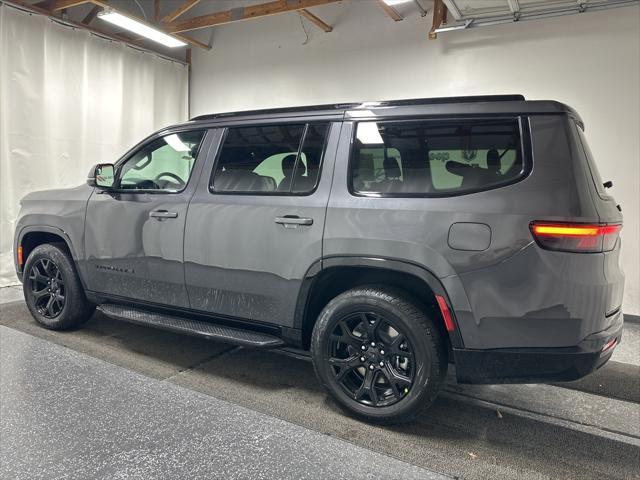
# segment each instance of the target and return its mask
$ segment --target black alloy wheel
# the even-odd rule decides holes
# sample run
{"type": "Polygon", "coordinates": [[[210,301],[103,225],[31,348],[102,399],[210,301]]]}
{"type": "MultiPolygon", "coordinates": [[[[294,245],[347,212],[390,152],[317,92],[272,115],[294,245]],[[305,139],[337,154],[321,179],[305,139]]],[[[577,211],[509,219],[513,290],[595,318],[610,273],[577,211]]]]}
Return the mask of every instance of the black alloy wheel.
{"type": "Polygon", "coordinates": [[[33,294],[34,305],[38,312],[45,317],[51,319],[56,318],[64,310],[66,290],[61,271],[54,261],[43,257],[33,264],[30,269],[28,278],[30,287],[33,294]]]}
{"type": "Polygon", "coordinates": [[[23,271],[23,291],[27,307],[36,321],[44,327],[53,330],[63,330],[77,327],[88,321],[95,309],[95,305],[87,300],[82,284],[75,267],[73,259],[64,244],[42,244],[37,246],[28,254],[23,271]]]}
{"type": "Polygon", "coordinates": [[[401,290],[389,286],[365,285],[343,292],[328,302],[320,313],[313,329],[310,345],[315,373],[323,386],[342,409],[364,420],[384,424],[407,422],[427,409],[433,402],[445,379],[448,362],[447,343],[422,302],[401,290]]]}
{"type": "Polygon", "coordinates": [[[327,345],[327,358],[333,372],[335,380],[348,395],[361,404],[373,407],[383,407],[392,405],[399,401],[411,391],[415,376],[415,365],[413,349],[409,340],[399,325],[390,318],[372,311],[365,311],[348,314],[336,323],[327,345]]]}

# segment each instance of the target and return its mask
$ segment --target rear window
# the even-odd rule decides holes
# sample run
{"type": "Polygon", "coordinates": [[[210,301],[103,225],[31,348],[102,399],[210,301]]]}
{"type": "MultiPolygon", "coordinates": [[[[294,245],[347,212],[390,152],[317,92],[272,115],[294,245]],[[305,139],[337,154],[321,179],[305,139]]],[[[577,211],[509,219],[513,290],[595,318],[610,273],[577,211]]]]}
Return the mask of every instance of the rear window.
{"type": "Polygon", "coordinates": [[[493,188],[513,182],[522,177],[525,171],[521,145],[519,120],[515,119],[506,120],[460,121],[435,122],[431,121],[361,122],[357,124],[352,155],[350,181],[352,192],[359,194],[387,195],[391,196],[418,195],[426,196],[453,195],[493,188]]]}

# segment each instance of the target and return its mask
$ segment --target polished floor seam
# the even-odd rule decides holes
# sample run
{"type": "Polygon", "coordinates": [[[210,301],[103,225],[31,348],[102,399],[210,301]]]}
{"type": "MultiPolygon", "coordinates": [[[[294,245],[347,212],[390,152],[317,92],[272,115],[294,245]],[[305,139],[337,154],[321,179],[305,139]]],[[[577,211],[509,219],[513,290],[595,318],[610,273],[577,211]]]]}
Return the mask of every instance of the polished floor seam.
{"type": "Polygon", "coordinates": [[[465,401],[488,408],[493,408],[498,407],[504,411],[534,419],[543,422],[566,428],[583,432],[598,436],[603,436],[610,439],[610,435],[614,435],[616,440],[627,439],[626,443],[640,447],[640,436],[633,434],[605,428],[593,424],[580,422],[545,413],[538,412],[528,409],[515,407],[505,404],[486,400],[470,395],[450,390],[445,388],[443,394],[465,401]],[[571,428],[576,425],[579,428],[571,428]],[[601,435],[597,432],[603,432],[601,435]],[[595,432],[586,430],[594,430],[595,432]]]}

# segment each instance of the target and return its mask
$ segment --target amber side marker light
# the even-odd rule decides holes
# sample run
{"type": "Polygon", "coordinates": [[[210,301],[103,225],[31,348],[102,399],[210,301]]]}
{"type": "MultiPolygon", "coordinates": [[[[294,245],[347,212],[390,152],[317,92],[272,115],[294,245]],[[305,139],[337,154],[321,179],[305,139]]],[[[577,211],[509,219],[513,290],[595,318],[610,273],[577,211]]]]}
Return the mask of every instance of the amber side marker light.
{"type": "Polygon", "coordinates": [[[595,253],[613,250],[617,242],[622,224],[596,224],[562,223],[535,221],[530,224],[530,229],[537,243],[543,248],[551,250],[581,253],[595,253]]]}
{"type": "Polygon", "coordinates": [[[18,246],[17,253],[17,257],[18,265],[21,266],[23,265],[23,248],[22,246],[18,246]]]}

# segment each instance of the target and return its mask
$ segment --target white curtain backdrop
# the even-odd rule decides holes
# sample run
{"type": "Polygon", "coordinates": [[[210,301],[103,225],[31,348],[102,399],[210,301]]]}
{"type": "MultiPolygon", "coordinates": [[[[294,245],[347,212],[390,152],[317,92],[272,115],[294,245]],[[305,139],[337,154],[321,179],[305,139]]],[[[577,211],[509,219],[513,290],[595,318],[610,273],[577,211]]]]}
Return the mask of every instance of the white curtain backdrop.
{"type": "Polygon", "coordinates": [[[127,149],[147,135],[164,126],[188,119],[188,70],[184,65],[101,38],[84,31],[61,25],[43,16],[29,14],[0,3],[0,287],[17,283],[12,260],[13,234],[20,198],[30,191],[75,186],[84,181],[91,166],[97,163],[114,161],[127,149]]]}

